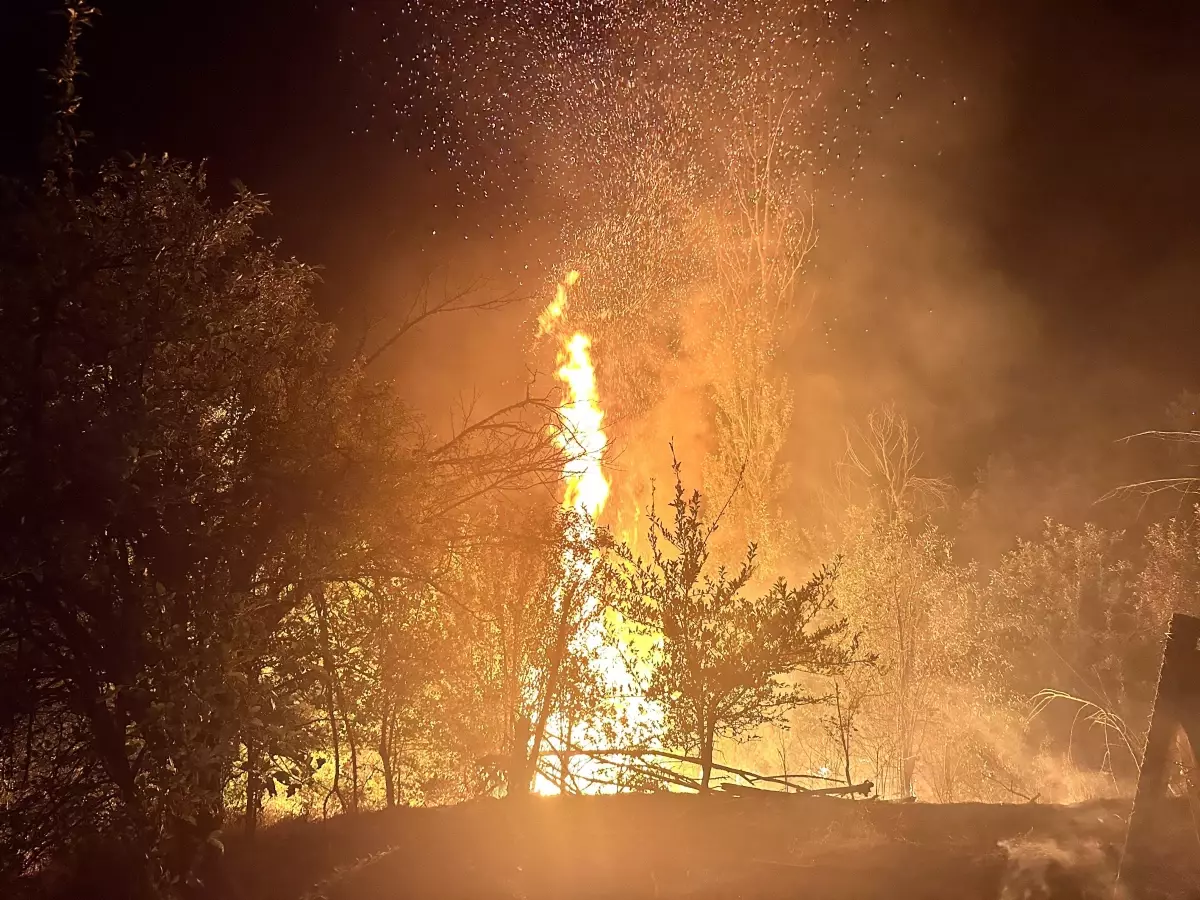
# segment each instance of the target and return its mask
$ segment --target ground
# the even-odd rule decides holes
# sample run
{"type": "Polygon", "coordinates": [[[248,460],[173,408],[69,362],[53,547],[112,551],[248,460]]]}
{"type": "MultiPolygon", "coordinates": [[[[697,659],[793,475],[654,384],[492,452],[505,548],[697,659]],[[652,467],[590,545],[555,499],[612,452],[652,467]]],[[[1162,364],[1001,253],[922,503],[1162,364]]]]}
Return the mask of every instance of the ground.
{"type": "MultiPolygon", "coordinates": [[[[786,796],[742,798],[674,794],[489,801],[439,809],[402,809],[321,823],[283,825],[260,834],[253,849],[234,841],[229,852],[230,871],[245,897],[255,900],[439,898],[530,900],[680,898],[720,900],[801,897],[811,900],[943,900],[1113,897],[1113,883],[1124,840],[1128,804],[1102,803],[1075,806],[894,803],[786,796]]],[[[1185,804],[1170,810],[1155,841],[1154,889],[1138,891],[1135,897],[1200,897],[1200,838],[1185,804]]]]}

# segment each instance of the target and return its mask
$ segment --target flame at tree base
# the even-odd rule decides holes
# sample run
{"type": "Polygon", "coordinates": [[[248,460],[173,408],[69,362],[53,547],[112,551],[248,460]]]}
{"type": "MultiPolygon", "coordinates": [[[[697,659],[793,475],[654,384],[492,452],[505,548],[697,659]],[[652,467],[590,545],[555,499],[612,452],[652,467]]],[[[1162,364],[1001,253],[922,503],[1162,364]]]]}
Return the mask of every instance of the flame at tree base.
{"type": "MultiPolygon", "coordinates": [[[[565,484],[563,507],[578,513],[581,543],[590,544],[595,535],[596,522],[610,495],[610,484],[602,466],[608,443],[594,365],[591,358],[592,339],[581,331],[561,339],[556,376],[567,391],[558,413],[562,423],[554,437],[568,458],[563,470],[565,484]]],[[[632,731],[644,731],[661,721],[661,716],[643,699],[636,696],[637,680],[629,670],[619,645],[632,642],[632,636],[615,610],[606,610],[603,616],[595,615],[601,599],[591,595],[583,601],[591,606],[587,619],[592,623],[581,637],[582,649],[589,655],[606,688],[615,695],[612,726],[623,724],[632,731]],[[618,637],[617,644],[607,639],[610,633],[618,637]]],[[[580,273],[571,270],[557,286],[555,298],[538,317],[539,335],[551,334],[567,312],[568,289],[578,282],[580,273]]],[[[594,722],[575,731],[558,721],[553,750],[565,750],[564,741],[569,739],[574,746],[596,749],[606,745],[594,722]]],[[[586,759],[573,771],[582,778],[584,792],[600,792],[606,788],[589,780],[606,767],[598,761],[586,759]]],[[[595,562],[593,558],[564,560],[582,584],[590,576],[595,562]]],[[[559,787],[539,772],[533,790],[543,794],[560,793],[559,787]]]]}

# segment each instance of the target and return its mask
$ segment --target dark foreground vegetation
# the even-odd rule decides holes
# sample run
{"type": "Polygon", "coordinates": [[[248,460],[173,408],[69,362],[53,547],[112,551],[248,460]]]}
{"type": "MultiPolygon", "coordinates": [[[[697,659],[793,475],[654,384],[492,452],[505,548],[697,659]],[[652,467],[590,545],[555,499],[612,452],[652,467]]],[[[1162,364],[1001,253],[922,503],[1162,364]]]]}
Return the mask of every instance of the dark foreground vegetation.
{"type": "MultiPolygon", "coordinates": [[[[812,900],[1018,900],[1142,897],[1186,898],[1200,890],[1200,843],[1184,803],[1170,809],[1155,835],[1155,880],[1133,892],[1113,894],[1128,810],[1123,802],[1095,801],[1075,806],[899,803],[784,797],[736,799],[721,795],[663,794],[473,802],[450,808],[389,810],[313,823],[289,822],[263,831],[255,843],[231,839],[221,878],[222,896],[247,900],[454,898],[477,900],[601,898],[808,898],[812,900]]],[[[111,859],[99,858],[89,890],[61,896],[104,897],[122,875],[111,859]]]]}

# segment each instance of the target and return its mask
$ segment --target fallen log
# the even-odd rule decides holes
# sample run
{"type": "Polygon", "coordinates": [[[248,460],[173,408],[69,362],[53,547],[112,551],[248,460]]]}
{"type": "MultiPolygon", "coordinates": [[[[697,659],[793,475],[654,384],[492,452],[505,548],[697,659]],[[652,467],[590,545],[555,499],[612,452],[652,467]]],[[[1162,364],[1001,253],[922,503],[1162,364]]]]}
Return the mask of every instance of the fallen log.
{"type": "MultiPolygon", "coordinates": [[[[609,757],[622,757],[638,759],[645,762],[647,757],[656,757],[700,766],[704,764],[699,758],[657,749],[641,748],[610,748],[587,750],[567,744],[565,749],[547,749],[538,751],[538,757],[568,757],[581,756],[616,765],[609,757]]],[[[800,778],[821,781],[833,781],[824,776],[796,774],[776,776],[763,775],[712,761],[710,765],[713,771],[735,775],[752,784],[763,782],[781,785],[789,790],[804,793],[827,793],[830,789],[809,789],[792,783],[789,779],[800,778]]],[[[846,787],[838,787],[838,791],[845,793],[846,787]]]]}
{"type": "MultiPolygon", "coordinates": [[[[808,797],[825,795],[826,796],[856,795],[869,796],[874,787],[873,783],[868,780],[859,784],[801,791],[797,796],[808,797]]],[[[735,796],[766,795],[791,795],[790,792],[771,790],[749,786],[730,783],[719,785],[720,789],[735,796]]]]}

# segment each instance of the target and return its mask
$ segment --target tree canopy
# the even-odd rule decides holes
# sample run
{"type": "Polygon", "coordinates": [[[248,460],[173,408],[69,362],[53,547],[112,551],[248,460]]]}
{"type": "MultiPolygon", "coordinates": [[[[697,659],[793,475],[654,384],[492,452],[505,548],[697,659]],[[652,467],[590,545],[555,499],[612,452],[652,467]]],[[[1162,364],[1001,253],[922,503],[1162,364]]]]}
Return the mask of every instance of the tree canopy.
{"type": "Polygon", "coordinates": [[[639,559],[626,547],[619,554],[614,603],[629,619],[661,637],[661,649],[656,653],[646,696],[663,708],[667,743],[700,753],[702,787],[709,787],[716,737],[740,738],[769,722],[782,722],[787,711],[816,700],[803,686],[783,680],[801,673],[832,675],[855,662],[857,643],[850,634],[846,619],[834,615],[833,585],[837,568],[825,568],[799,588],[780,579],[754,594],[755,548],[751,543],[737,569],[711,568],[709,543],[719,524],[719,515],[705,521],[700,492],[685,493],[679,464],[676,460],[671,520],[662,519],[653,509],[648,513],[650,560],[639,559]]]}

